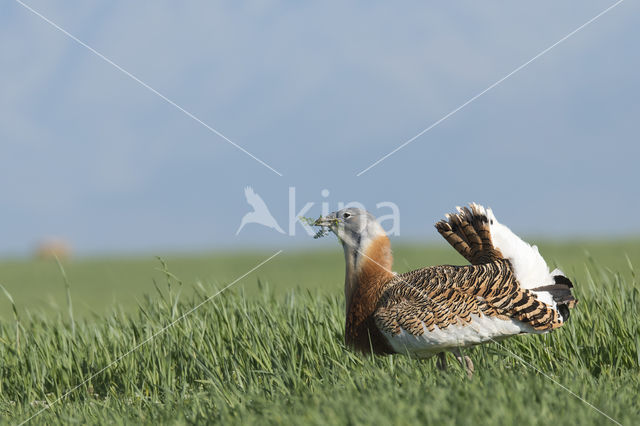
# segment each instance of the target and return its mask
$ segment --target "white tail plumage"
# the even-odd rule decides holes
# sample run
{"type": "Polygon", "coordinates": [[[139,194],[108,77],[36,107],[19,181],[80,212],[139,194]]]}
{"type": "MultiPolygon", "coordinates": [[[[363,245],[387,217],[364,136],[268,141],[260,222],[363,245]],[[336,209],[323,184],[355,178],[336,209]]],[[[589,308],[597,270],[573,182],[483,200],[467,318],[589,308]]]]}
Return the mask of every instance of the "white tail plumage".
{"type": "MultiPolygon", "coordinates": [[[[554,275],[562,275],[562,271],[556,270],[551,273],[546,262],[540,254],[537,246],[529,244],[521,239],[506,226],[498,222],[491,209],[486,209],[487,217],[489,220],[491,236],[494,246],[499,249],[503,256],[511,262],[517,279],[522,287],[530,290],[548,285],[555,284],[554,275]]],[[[538,299],[556,309],[556,304],[551,294],[545,291],[534,291],[538,299]]]]}

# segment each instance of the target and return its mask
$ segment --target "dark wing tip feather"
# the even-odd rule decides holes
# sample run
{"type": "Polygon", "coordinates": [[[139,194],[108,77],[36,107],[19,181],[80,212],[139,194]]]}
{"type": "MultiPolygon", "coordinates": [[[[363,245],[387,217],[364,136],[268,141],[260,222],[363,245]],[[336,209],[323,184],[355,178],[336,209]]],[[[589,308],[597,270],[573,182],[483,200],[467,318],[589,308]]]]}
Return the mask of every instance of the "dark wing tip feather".
{"type": "Polygon", "coordinates": [[[570,316],[570,311],[566,304],[560,304],[559,306],[558,304],[558,309],[561,316],[562,316],[563,322],[567,322],[570,316]]]}
{"type": "Polygon", "coordinates": [[[566,277],[562,275],[554,275],[554,280],[555,284],[539,287],[532,290],[535,291],[544,291],[549,293],[557,304],[558,311],[562,317],[565,323],[569,317],[569,310],[575,307],[578,301],[572,294],[573,283],[566,277]]]}
{"type": "Polygon", "coordinates": [[[560,275],[556,275],[553,277],[556,284],[562,284],[566,285],[570,288],[573,288],[573,284],[566,276],[560,275]]]}

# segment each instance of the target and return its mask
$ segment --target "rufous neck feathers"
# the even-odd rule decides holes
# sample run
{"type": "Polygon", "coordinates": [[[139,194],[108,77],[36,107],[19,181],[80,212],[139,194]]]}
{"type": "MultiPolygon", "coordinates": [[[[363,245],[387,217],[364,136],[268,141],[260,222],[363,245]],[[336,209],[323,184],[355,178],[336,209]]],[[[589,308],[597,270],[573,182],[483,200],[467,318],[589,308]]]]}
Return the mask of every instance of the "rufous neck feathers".
{"type": "Polygon", "coordinates": [[[393,276],[392,270],[393,258],[388,237],[383,233],[361,243],[360,247],[350,247],[345,245],[345,257],[346,265],[345,288],[346,309],[348,313],[354,303],[377,303],[382,286],[393,276]],[[367,300],[353,300],[356,293],[360,299],[364,296],[367,300]]]}

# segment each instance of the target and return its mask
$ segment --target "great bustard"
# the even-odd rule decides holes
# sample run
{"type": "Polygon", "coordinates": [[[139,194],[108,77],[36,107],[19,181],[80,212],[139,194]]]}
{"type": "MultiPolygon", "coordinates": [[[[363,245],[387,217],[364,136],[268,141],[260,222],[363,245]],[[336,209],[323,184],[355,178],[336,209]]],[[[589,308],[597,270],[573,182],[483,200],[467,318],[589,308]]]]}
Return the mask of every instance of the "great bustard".
{"type": "Polygon", "coordinates": [[[320,218],[314,224],[331,230],[342,241],[346,264],[345,292],[346,302],[346,343],[356,350],[381,354],[402,353],[421,358],[439,354],[439,368],[446,368],[445,351],[451,351],[471,376],[474,366],[469,358],[461,355],[460,348],[498,340],[516,334],[548,332],[563,325],[577,301],[571,293],[572,282],[557,269],[551,272],[535,246],[529,245],[496,220],[491,210],[472,203],[469,208],[458,208],[458,213],[446,215],[447,219],[436,223],[437,230],[472,265],[462,266],[444,265],[424,268],[401,274],[391,272],[393,261],[389,239],[374,217],[366,211],[358,208],[347,208],[320,218]]]}

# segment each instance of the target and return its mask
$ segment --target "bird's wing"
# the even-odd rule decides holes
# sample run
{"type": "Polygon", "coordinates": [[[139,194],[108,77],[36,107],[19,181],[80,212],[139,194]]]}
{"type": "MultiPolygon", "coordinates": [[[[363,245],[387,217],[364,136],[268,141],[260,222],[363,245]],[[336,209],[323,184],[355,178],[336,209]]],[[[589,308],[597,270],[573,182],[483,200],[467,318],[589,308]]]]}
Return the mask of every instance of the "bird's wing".
{"type": "Polygon", "coordinates": [[[537,299],[536,295],[529,290],[521,288],[514,275],[510,263],[504,259],[487,264],[462,266],[439,266],[421,269],[396,276],[386,286],[380,302],[374,314],[376,325],[396,350],[404,348],[416,351],[468,345],[482,343],[490,340],[524,332],[541,333],[562,325],[562,320],[557,310],[537,299]]]}
{"type": "Polygon", "coordinates": [[[268,209],[266,205],[260,196],[256,193],[254,191],[249,185],[245,189],[245,196],[248,203],[250,205],[254,208],[255,211],[263,211],[268,209]]]}

